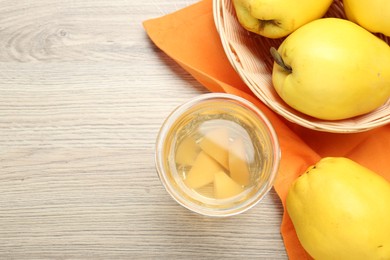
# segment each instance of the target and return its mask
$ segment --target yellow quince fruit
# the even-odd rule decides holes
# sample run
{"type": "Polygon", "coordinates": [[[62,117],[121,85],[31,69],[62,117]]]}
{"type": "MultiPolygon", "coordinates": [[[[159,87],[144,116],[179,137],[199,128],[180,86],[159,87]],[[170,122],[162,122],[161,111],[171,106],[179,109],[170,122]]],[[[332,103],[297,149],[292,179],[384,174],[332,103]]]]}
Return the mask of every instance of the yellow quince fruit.
{"type": "Polygon", "coordinates": [[[310,0],[233,0],[234,6],[239,23],[247,30],[269,38],[280,38],[289,34],[301,26],[309,22],[321,17],[326,13],[333,1],[331,0],[318,0],[314,1],[310,0]]]}
{"type": "Polygon", "coordinates": [[[385,103],[390,98],[390,49],[389,45],[368,31],[353,22],[338,18],[322,18],[304,25],[288,36],[282,43],[277,50],[272,48],[275,61],[272,73],[272,81],[276,91],[283,100],[293,108],[305,114],[324,120],[337,120],[349,118],[371,112],[385,103]]]}
{"type": "Polygon", "coordinates": [[[386,0],[369,0],[371,1],[363,0],[343,0],[343,5],[347,18],[374,33],[382,33],[385,35],[390,36],[390,21],[389,17],[390,13],[390,1],[386,0]]]}
{"type": "Polygon", "coordinates": [[[390,183],[381,176],[353,161],[343,157],[326,157],[311,167],[295,181],[289,190],[286,201],[286,208],[294,226],[301,245],[316,260],[326,259],[339,260],[351,259],[355,260],[390,259],[390,183]]]}

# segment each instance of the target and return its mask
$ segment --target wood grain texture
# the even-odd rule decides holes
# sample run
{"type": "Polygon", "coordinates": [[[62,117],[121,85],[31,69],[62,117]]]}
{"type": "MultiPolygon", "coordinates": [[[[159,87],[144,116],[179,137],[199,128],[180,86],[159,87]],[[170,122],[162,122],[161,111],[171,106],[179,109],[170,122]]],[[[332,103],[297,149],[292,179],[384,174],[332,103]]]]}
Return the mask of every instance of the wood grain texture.
{"type": "Polygon", "coordinates": [[[59,1],[55,0],[21,1],[1,0],[0,5],[0,259],[215,259],[221,257],[232,259],[287,259],[279,230],[282,208],[274,190],[256,207],[241,215],[224,219],[205,218],[192,213],[175,203],[161,185],[154,168],[154,148],[156,136],[165,117],[178,105],[190,98],[206,92],[202,86],[150,42],[142,27],[142,21],[169,13],[195,2],[182,0],[114,0],[99,0],[59,1]]]}

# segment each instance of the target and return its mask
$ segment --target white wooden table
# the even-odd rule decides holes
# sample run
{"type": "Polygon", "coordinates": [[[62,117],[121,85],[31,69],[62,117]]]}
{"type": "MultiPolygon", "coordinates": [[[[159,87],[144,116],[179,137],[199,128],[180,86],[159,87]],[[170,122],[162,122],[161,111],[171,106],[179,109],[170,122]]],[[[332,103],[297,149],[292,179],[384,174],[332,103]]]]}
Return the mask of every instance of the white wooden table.
{"type": "Polygon", "coordinates": [[[173,201],[161,184],[155,171],[154,160],[155,138],[164,119],[175,107],[188,99],[207,91],[186,72],[151,43],[142,26],[142,21],[172,12],[196,2],[192,0],[81,0],[77,1],[39,0],[0,0],[0,259],[221,259],[287,259],[280,233],[282,207],[274,191],[253,209],[241,215],[223,219],[206,218],[190,212],[173,201]]]}

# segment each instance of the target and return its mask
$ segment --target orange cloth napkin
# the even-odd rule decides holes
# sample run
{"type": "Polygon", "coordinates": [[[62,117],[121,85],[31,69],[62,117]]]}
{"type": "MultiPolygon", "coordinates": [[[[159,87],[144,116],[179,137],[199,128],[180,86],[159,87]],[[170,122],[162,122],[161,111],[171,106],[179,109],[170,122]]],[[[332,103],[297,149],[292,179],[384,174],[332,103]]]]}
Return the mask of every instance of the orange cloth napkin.
{"type": "MultiPolygon", "coordinates": [[[[266,115],[273,125],[278,135],[282,152],[279,172],[274,187],[285,209],[285,199],[290,185],[293,181],[311,165],[317,162],[321,157],[332,156],[343,156],[352,159],[383,176],[390,182],[390,125],[366,132],[353,134],[336,134],[313,131],[288,122],[277,115],[256,98],[234,70],[226,57],[217,32],[215,28],[212,12],[212,0],[204,0],[171,14],[158,18],[145,21],[143,25],[151,40],[164,52],[179,64],[209,90],[213,92],[224,92],[234,94],[246,98],[258,106],[266,115]]],[[[289,216],[285,210],[281,226],[281,231],[287,253],[290,259],[311,259],[301,246],[299,242],[289,216]]]]}

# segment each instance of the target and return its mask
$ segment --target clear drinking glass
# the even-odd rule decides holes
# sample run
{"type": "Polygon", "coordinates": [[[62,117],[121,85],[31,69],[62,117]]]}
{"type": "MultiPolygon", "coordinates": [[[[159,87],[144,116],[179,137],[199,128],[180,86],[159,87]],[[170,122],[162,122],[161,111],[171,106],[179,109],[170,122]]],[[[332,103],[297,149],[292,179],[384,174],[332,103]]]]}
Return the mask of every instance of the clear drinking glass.
{"type": "MultiPolygon", "coordinates": [[[[244,212],[258,203],[268,192],[272,188],[278,169],[281,154],[277,136],[271,124],[264,114],[254,105],[247,100],[234,95],[221,93],[210,93],[201,95],[192,99],[176,108],[168,117],[163,124],[157,138],[155,159],[157,172],[163,185],[174,200],[191,211],[208,216],[217,216],[221,217],[234,215],[244,212]],[[194,189],[186,184],[186,180],[193,165],[182,165],[178,163],[178,152],[184,152],[187,157],[194,152],[189,149],[195,147],[195,154],[203,150],[197,146],[202,144],[202,140],[206,137],[205,133],[211,132],[222,128],[221,133],[228,132],[228,146],[237,139],[242,140],[242,145],[245,149],[246,168],[249,172],[249,182],[241,186],[242,192],[226,198],[215,197],[216,190],[225,188],[218,184],[210,184],[198,189],[194,189]],[[194,140],[194,144],[180,150],[180,144],[189,139],[194,140]]],[[[226,147],[221,147],[222,151],[219,155],[216,150],[208,149],[207,153],[212,158],[218,158],[227,153],[231,172],[233,169],[232,158],[235,151],[226,147]]],[[[206,172],[210,169],[209,164],[203,167],[206,172]]],[[[229,170],[224,170],[227,174],[229,177],[229,170]]],[[[221,139],[217,134],[216,139],[221,139]]]]}

